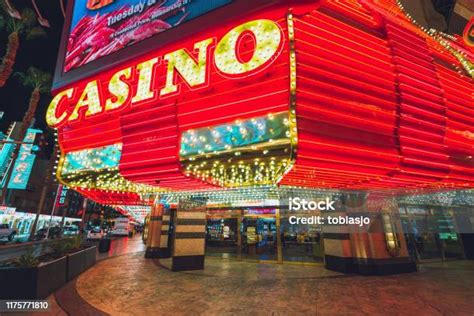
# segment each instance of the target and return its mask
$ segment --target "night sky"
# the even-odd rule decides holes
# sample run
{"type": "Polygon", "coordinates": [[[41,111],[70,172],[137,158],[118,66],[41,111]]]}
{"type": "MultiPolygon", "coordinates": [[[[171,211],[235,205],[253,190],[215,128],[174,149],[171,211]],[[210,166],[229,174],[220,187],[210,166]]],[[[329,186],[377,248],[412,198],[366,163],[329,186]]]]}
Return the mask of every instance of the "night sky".
{"type": "MultiPolygon", "coordinates": [[[[50,22],[51,28],[44,28],[47,34],[46,37],[32,40],[26,40],[23,35],[20,39],[20,45],[15,65],[14,66],[14,72],[22,72],[26,71],[28,67],[33,66],[42,70],[50,72],[53,75],[56,62],[61,34],[64,20],[61,12],[59,0],[37,0],[36,2],[42,15],[50,22]]],[[[11,121],[21,121],[28,105],[31,89],[23,86],[16,77],[12,76],[0,90],[0,110],[5,112],[3,119],[0,122],[0,130],[4,132],[6,131],[11,121]]],[[[44,93],[41,98],[36,114],[36,127],[43,129],[46,128],[45,117],[46,109],[52,96],[44,93]]],[[[0,34],[0,55],[3,57],[5,53],[8,37],[8,33],[3,29],[0,34]]],[[[19,11],[23,8],[28,7],[32,8],[31,0],[11,0],[19,11]]],[[[64,0],[65,6],[68,0],[64,0]]]]}

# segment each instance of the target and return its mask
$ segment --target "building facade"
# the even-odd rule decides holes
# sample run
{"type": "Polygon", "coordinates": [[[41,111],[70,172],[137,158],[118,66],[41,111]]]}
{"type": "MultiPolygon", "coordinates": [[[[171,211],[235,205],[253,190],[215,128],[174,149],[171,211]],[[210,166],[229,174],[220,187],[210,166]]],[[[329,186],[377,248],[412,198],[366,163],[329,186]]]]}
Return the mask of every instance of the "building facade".
{"type": "MultiPolygon", "coordinates": [[[[99,8],[94,17],[77,3],[71,3],[54,83],[54,97],[47,111],[47,124],[57,129],[61,156],[56,173],[61,182],[93,200],[110,205],[149,205],[147,257],[173,256],[173,270],[203,268],[205,250],[262,260],[323,261],[328,268],[341,271],[380,274],[414,271],[413,255],[421,259],[420,234],[435,234],[434,247],[446,257],[446,243],[458,241],[459,256],[465,256],[454,213],[449,222],[457,237],[431,226],[422,230],[413,220],[412,209],[402,202],[409,196],[443,196],[456,192],[468,199],[474,183],[473,96],[473,50],[463,38],[429,30],[416,23],[397,0],[260,1],[252,6],[244,1],[176,2],[167,6],[156,6],[150,1],[145,8],[130,0],[128,6],[99,8]],[[304,216],[339,219],[336,224],[295,224],[291,218],[295,213],[288,202],[293,198],[333,202],[334,209],[304,210],[304,216]],[[371,220],[365,227],[348,223],[365,216],[371,220]],[[103,34],[96,30],[105,27],[103,34]]],[[[430,208],[425,213],[437,213],[430,208]]]]}

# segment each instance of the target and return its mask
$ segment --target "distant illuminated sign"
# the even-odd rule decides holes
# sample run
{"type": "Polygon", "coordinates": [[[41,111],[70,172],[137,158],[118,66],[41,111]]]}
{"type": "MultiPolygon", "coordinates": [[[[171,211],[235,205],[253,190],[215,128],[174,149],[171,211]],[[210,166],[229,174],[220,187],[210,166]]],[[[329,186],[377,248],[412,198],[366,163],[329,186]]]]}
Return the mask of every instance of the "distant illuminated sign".
{"type": "Polygon", "coordinates": [[[61,184],[60,183],[58,190],[57,189],[56,204],[56,208],[64,206],[66,199],[68,191],[68,187],[61,184]]]}
{"type": "MultiPolygon", "coordinates": [[[[12,143],[4,143],[1,148],[0,153],[0,177],[2,180],[1,187],[5,186],[4,185],[4,180],[5,182],[4,176],[6,172],[7,171],[11,160],[11,156],[13,152],[14,147],[12,143]]],[[[7,137],[6,141],[11,141],[11,139],[7,137]]]]}
{"type": "Polygon", "coordinates": [[[409,214],[420,215],[425,215],[427,214],[427,210],[422,208],[417,208],[411,207],[407,208],[407,210],[408,215],[409,214]]]}
{"type": "Polygon", "coordinates": [[[175,27],[187,21],[191,20],[217,8],[233,2],[229,0],[114,0],[75,0],[64,66],[65,72],[88,63],[134,44],[154,35],[175,27]]]}
{"type": "Polygon", "coordinates": [[[10,207],[4,206],[0,206],[0,215],[15,215],[16,211],[16,207],[10,207]]]}
{"type": "Polygon", "coordinates": [[[247,214],[258,215],[272,214],[276,214],[276,210],[274,209],[247,209],[246,212],[247,214]]]}
{"type": "MultiPolygon", "coordinates": [[[[143,223],[145,218],[151,211],[151,207],[149,206],[127,205],[116,205],[115,208],[125,215],[130,216],[138,222],[143,223]]],[[[127,221],[128,219],[129,218],[123,219],[117,218],[116,221],[127,221]]]]}
{"type": "Polygon", "coordinates": [[[28,129],[24,139],[25,144],[21,145],[19,153],[14,166],[8,187],[10,189],[26,189],[31,172],[36,156],[35,154],[31,152],[33,148],[33,143],[37,134],[41,134],[43,131],[36,129],[28,129]]]}

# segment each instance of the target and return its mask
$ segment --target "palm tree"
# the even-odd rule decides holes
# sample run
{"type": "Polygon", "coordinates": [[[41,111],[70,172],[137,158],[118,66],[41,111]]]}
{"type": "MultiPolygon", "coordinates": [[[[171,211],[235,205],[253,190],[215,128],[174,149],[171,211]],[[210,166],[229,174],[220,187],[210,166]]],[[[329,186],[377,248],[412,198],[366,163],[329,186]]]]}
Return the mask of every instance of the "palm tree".
{"type": "MultiPolygon", "coordinates": [[[[49,93],[50,91],[52,78],[51,74],[42,71],[34,67],[29,67],[26,73],[17,73],[15,74],[25,86],[33,88],[33,90],[30,97],[28,109],[23,118],[19,134],[19,141],[23,141],[23,140],[35,114],[37,106],[39,102],[41,93],[49,93]]],[[[7,201],[6,201],[8,186],[12,173],[14,167],[10,167],[5,176],[5,185],[2,189],[2,205],[7,205],[7,201]]],[[[13,153],[11,166],[13,166],[18,156],[19,152],[21,146],[17,145],[13,153]]]]}
{"type": "Polygon", "coordinates": [[[25,35],[26,39],[30,39],[46,35],[44,30],[40,26],[36,26],[36,16],[33,10],[29,9],[22,10],[21,19],[17,19],[10,16],[4,6],[0,6],[0,29],[5,29],[9,32],[7,48],[0,67],[0,87],[4,86],[13,71],[13,65],[14,65],[20,43],[20,35],[25,35]]]}
{"type": "Polygon", "coordinates": [[[33,88],[30,98],[29,106],[29,110],[32,109],[34,115],[41,93],[50,93],[51,89],[52,77],[50,73],[46,72],[34,67],[29,67],[25,73],[18,72],[14,74],[19,78],[19,79],[24,86],[28,87],[33,88]]]}

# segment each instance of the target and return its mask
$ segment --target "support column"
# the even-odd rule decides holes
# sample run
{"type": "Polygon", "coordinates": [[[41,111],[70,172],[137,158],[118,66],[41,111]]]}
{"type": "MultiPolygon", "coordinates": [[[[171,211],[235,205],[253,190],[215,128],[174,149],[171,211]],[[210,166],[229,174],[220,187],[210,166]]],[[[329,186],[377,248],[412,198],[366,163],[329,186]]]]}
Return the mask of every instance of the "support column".
{"type": "Polygon", "coordinates": [[[170,211],[169,207],[165,207],[163,212],[161,229],[160,238],[160,245],[158,251],[158,258],[169,258],[171,257],[171,253],[170,249],[168,245],[169,234],[170,216],[170,211]]]}
{"type": "Polygon", "coordinates": [[[175,227],[173,237],[172,271],[204,270],[205,243],[206,207],[206,199],[195,199],[180,199],[174,223],[175,227]]]}
{"type": "Polygon", "coordinates": [[[170,258],[169,250],[167,246],[169,223],[169,211],[166,215],[164,205],[159,203],[155,203],[152,207],[150,218],[148,226],[148,237],[147,241],[146,246],[145,258],[170,258]],[[165,234],[162,233],[165,231],[165,234]]]}
{"type": "Polygon", "coordinates": [[[367,216],[371,218],[370,227],[353,225],[327,225],[323,227],[324,234],[325,264],[328,269],[346,273],[357,273],[365,275],[380,275],[404,273],[416,271],[416,264],[409,256],[401,222],[398,216],[398,205],[393,201],[387,204],[385,200],[381,200],[368,207],[367,200],[367,194],[363,193],[349,194],[343,196],[343,211],[339,213],[332,212],[324,215],[350,217],[367,216]]]}
{"type": "MultiPolygon", "coordinates": [[[[326,223],[322,227],[324,247],[324,258],[326,269],[347,273],[355,273],[356,269],[353,260],[351,243],[349,230],[349,226],[345,225],[330,225],[326,223]]],[[[321,211],[322,216],[327,219],[328,216],[335,217],[340,216],[345,217],[347,214],[344,207],[344,201],[337,201],[336,210],[338,211],[321,211]]]]}

